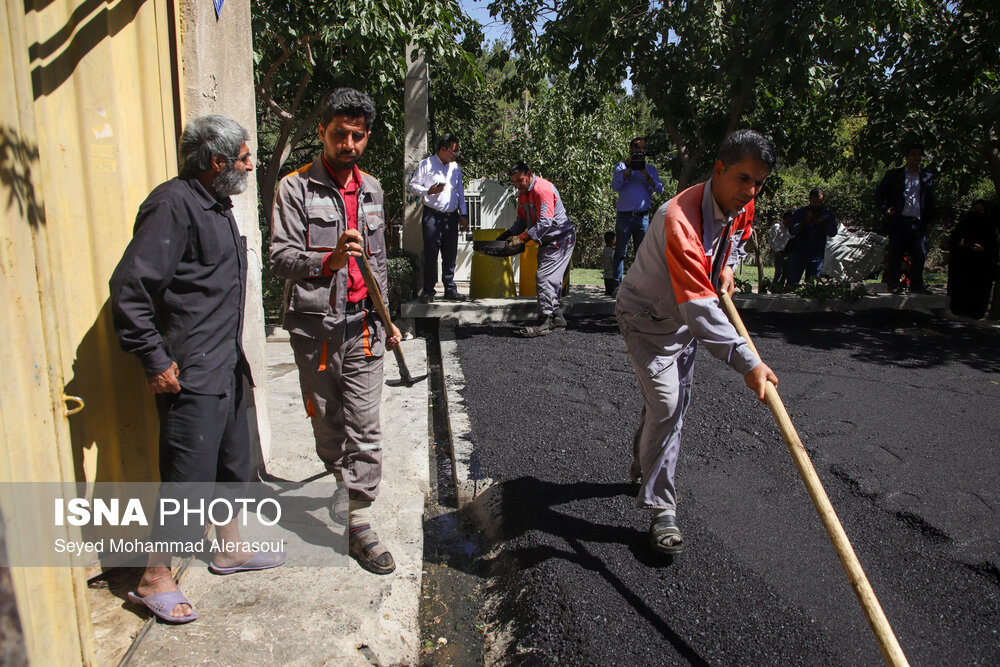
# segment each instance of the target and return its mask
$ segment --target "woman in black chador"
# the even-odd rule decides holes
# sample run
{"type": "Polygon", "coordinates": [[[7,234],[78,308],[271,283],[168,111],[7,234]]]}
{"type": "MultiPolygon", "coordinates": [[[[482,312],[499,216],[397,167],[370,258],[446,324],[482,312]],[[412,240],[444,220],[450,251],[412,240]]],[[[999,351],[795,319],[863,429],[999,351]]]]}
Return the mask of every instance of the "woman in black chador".
{"type": "Polygon", "coordinates": [[[994,279],[996,278],[999,248],[997,219],[994,207],[984,200],[977,200],[962,218],[951,235],[948,280],[948,293],[951,298],[952,313],[978,318],[985,316],[994,279]]]}

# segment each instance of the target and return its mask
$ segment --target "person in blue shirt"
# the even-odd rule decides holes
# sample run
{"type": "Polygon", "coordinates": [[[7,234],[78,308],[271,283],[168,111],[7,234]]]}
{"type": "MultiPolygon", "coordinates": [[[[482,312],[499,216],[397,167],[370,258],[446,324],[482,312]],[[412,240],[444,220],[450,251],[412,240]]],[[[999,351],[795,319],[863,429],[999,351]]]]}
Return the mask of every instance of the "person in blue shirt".
{"type": "Polygon", "coordinates": [[[834,215],[823,206],[824,194],[820,188],[813,188],[809,195],[809,205],[798,209],[793,214],[789,227],[789,231],[793,238],[788,265],[788,284],[793,287],[799,283],[805,272],[805,279],[818,278],[822,268],[827,238],[837,235],[837,225],[834,215]]]}
{"type": "Polygon", "coordinates": [[[646,161],[646,139],[637,136],[630,144],[630,153],[626,159],[615,166],[612,182],[612,189],[619,193],[617,204],[615,266],[614,276],[615,286],[620,285],[623,274],[625,259],[632,239],[636,252],[644,237],[649,223],[649,212],[653,192],[662,193],[664,189],[656,168],[646,161]]]}

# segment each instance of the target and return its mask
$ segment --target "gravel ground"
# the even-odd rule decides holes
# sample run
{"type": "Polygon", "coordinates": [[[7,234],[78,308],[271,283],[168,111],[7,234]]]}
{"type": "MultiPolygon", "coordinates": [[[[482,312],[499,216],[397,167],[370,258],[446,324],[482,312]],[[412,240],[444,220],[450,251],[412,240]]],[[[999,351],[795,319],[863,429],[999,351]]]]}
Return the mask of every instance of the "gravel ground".
{"type": "MultiPolygon", "coordinates": [[[[489,658],[498,664],[647,665],[881,665],[880,651],[768,410],[752,396],[735,373],[700,349],[678,470],[679,518],[687,550],[671,562],[647,549],[648,513],[634,508],[635,487],[628,482],[631,437],[640,409],[639,392],[613,319],[572,320],[568,331],[528,341],[513,336],[514,325],[470,326],[456,332],[479,473],[496,481],[491,498],[501,510],[488,591],[488,619],[497,641],[489,658]]],[[[746,323],[762,355],[780,377],[779,392],[907,657],[913,665],[1000,665],[1000,457],[997,452],[1000,417],[1000,336],[996,330],[895,311],[858,314],[746,315],[746,323]]]]}

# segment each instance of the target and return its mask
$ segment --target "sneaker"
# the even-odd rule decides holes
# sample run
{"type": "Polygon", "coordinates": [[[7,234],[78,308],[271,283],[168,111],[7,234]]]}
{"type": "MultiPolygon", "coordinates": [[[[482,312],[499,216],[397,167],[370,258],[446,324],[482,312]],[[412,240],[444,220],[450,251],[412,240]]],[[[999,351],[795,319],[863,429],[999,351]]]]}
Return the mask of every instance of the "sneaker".
{"type": "Polygon", "coordinates": [[[462,302],[466,300],[466,297],[455,290],[456,291],[447,291],[444,293],[443,300],[447,301],[462,302]]]}
{"type": "Polygon", "coordinates": [[[349,519],[349,493],[347,487],[343,485],[339,482],[337,488],[334,492],[329,509],[329,513],[332,520],[336,523],[344,526],[348,525],[349,519]]]}
{"type": "Polygon", "coordinates": [[[426,304],[430,303],[434,301],[434,295],[430,294],[424,294],[419,297],[420,303],[426,304]]]}

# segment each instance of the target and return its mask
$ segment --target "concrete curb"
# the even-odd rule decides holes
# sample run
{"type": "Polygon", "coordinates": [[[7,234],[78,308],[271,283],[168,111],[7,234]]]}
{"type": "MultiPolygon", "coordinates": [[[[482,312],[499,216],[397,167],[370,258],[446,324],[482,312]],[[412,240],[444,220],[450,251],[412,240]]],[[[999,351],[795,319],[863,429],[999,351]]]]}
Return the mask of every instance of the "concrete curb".
{"type": "Polygon", "coordinates": [[[733,297],[734,303],[742,310],[779,313],[828,312],[852,312],[876,309],[909,310],[928,313],[937,313],[948,309],[949,299],[946,295],[938,294],[923,295],[919,294],[867,294],[854,301],[836,299],[826,300],[811,298],[805,298],[792,294],[754,294],[736,293],[733,297]]]}
{"type": "Polygon", "coordinates": [[[447,410],[457,500],[460,511],[470,505],[492,485],[492,479],[474,476],[471,461],[473,450],[471,435],[471,425],[465,407],[465,378],[458,358],[455,328],[458,323],[455,319],[447,318],[441,321],[439,333],[447,410]]]}

